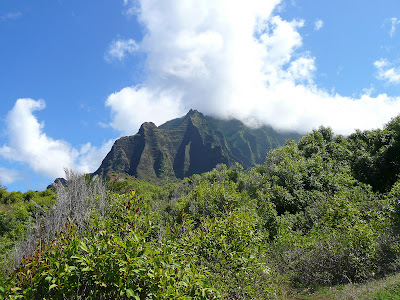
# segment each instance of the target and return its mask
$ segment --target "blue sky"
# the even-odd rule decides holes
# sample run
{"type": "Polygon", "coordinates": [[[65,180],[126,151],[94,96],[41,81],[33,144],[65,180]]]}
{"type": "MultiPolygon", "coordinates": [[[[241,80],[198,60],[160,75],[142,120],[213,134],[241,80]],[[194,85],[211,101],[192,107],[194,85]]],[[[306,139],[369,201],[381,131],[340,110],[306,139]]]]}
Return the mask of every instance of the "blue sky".
{"type": "Polygon", "coordinates": [[[368,129],[380,127],[400,112],[400,4],[393,0],[314,1],[306,0],[251,0],[240,3],[226,0],[146,0],[50,1],[4,0],[0,4],[0,181],[11,190],[42,190],[57,177],[62,176],[64,166],[82,172],[94,172],[119,136],[135,134],[143,121],[152,121],[159,125],[169,119],[183,115],[191,108],[222,118],[237,117],[250,125],[269,124],[277,128],[305,132],[321,125],[331,126],[337,133],[350,134],[355,128],[368,129]]]}

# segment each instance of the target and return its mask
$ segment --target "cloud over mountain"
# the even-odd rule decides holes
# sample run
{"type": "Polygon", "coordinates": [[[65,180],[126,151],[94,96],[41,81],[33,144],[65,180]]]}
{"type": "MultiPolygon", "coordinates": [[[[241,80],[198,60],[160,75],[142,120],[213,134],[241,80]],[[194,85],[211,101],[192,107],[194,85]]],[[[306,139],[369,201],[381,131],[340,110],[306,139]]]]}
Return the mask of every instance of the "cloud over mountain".
{"type": "Polygon", "coordinates": [[[113,94],[105,102],[112,112],[112,127],[126,134],[136,132],[141,122],[145,120],[154,120],[159,124],[173,117],[183,115],[190,107],[206,114],[225,118],[235,117],[249,124],[260,123],[270,124],[276,128],[306,131],[321,125],[331,126],[338,133],[350,133],[356,128],[367,129],[378,127],[400,112],[399,98],[392,98],[383,93],[374,98],[367,94],[355,98],[330,93],[318,87],[313,79],[316,71],[315,57],[302,49],[302,38],[298,29],[305,25],[303,20],[283,20],[275,10],[281,1],[252,0],[244,2],[221,0],[185,0],[168,2],[153,0],[132,1],[133,9],[129,10],[129,1],[123,1],[128,12],[135,13],[143,26],[145,34],[142,41],[136,41],[146,56],[146,80],[139,86],[125,88],[113,94]]]}

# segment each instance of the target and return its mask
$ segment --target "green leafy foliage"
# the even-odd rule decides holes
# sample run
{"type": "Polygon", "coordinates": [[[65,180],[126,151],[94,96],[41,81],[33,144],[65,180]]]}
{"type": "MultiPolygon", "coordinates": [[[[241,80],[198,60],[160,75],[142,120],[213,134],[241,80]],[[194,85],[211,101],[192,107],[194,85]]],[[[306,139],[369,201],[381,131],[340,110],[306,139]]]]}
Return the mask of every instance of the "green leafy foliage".
{"type": "Polygon", "coordinates": [[[200,299],[211,299],[218,298],[218,293],[210,288],[205,271],[191,263],[188,256],[178,244],[167,242],[159,245],[148,239],[153,226],[149,216],[142,211],[145,207],[133,192],[130,197],[113,195],[115,201],[111,209],[110,218],[103,219],[93,218],[93,230],[80,234],[74,224],[68,223],[63,231],[58,234],[56,240],[34,255],[24,260],[22,265],[11,276],[8,280],[9,285],[5,293],[11,298],[25,297],[29,299],[46,297],[55,298],[78,296],[87,299],[112,299],[127,298],[146,299],[150,298],[161,299],[177,299],[181,298],[200,299]]]}
{"type": "Polygon", "coordinates": [[[260,259],[266,255],[260,247],[263,237],[256,230],[256,220],[257,216],[246,213],[229,213],[227,216],[208,219],[195,229],[193,229],[192,223],[186,221],[185,228],[189,234],[184,235],[181,240],[182,245],[187,253],[192,257],[192,262],[198,265],[202,265],[209,273],[209,277],[216,287],[223,291],[223,295],[227,298],[233,298],[264,299],[269,297],[274,294],[275,290],[266,283],[271,282],[271,271],[267,264],[260,259]]]}
{"type": "Polygon", "coordinates": [[[42,213],[42,210],[47,209],[55,203],[55,197],[54,193],[47,191],[41,192],[29,191],[25,193],[15,192],[8,192],[4,189],[0,189],[0,273],[6,271],[7,266],[2,266],[1,262],[3,262],[7,259],[9,251],[12,251],[19,241],[25,237],[29,227],[33,224],[35,216],[42,213]]]}
{"type": "MultiPolygon", "coordinates": [[[[335,136],[329,128],[322,127],[307,134],[296,143],[289,140],[283,147],[270,151],[264,163],[247,170],[237,164],[230,168],[220,164],[210,172],[159,185],[127,175],[116,174],[107,184],[110,190],[101,203],[99,194],[102,189],[89,189],[96,180],[87,178],[79,183],[58,191],[59,202],[49,210],[50,219],[59,215],[69,217],[67,224],[61,223],[57,233],[50,239],[38,238],[36,251],[24,259],[19,268],[0,277],[0,297],[33,299],[42,298],[78,297],[88,299],[215,299],[269,299],[284,298],[292,288],[299,288],[309,291],[318,287],[361,282],[386,276],[400,270],[400,169],[399,165],[400,119],[395,118],[381,130],[357,132],[348,137],[335,136]],[[62,201],[75,204],[63,211],[62,201]]],[[[1,189],[0,231],[10,239],[24,235],[38,206],[46,208],[51,206],[50,195],[33,192],[13,194],[1,189]]],[[[232,141],[240,143],[240,136],[232,137],[232,141]]],[[[3,242],[4,252],[12,247],[3,242]]],[[[49,225],[44,217],[43,226],[49,225]]]]}

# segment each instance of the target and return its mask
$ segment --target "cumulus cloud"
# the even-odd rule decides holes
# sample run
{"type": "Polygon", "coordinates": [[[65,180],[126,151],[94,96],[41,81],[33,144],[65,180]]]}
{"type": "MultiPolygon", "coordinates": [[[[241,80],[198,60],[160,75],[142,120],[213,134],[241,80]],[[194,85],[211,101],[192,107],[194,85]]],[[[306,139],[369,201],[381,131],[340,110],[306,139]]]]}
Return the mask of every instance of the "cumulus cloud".
{"type": "Polygon", "coordinates": [[[42,175],[52,178],[64,176],[64,167],[73,169],[83,173],[93,172],[100,164],[102,160],[111,147],[112,141],[106,142],[100,149],[87,144],[78,149],[73,148],[70,144],[62,140],[56,140],[48,136],[44,132],[44,123],[40,123],[34,115],[34,112],[45,108],[45,103],[43,100],[23,99],[18,99],[13,108],[7,115],[6,120],[6,131],[8,138],[8,144],[0,147],[0,156],[11,161],[16,161],[28,164],[34,171],[42,175]]]}
{"type": "Polygon", "coordinates": [[[138,128],[143,122],[150,121],[160,124],[167,120],[169,120],[178,116],[183,112],[176,101],[176,94],[172,92],[169,96],[166,91],[164,94],[163,91],[152,91],[146,88],[139,88],[127,87],[109,96],[106,102],[106,106],[110,107],[113,112],[113,119],[111,126],[126,135],[131,135],[135,134],[138,128]]]}
{"type": "Polygon", "coordinates": [[[393,84],[397,84],[400,83],[400,68],[396,68],[386,59],[381,59],[379,60],[374,62],[374,66],[376,67],[378,72],[377,77],[379,80],[383,80],[393,84]]]}
{"type": "Polygon", "coordinates": [[[298,81],[303,82],[305,81],[309,83],[313,83],[313,76],[316,69],[314,61],[315,61],[315,58],[311,57],[301,57],[296,60],[292,61],[290,64],[290,66],[287,71],[287,75],[286,78],[290,79],[293,81],[298,81]]]}
{"type": "MultiPolygon", "coordinates": [[[[366,129],[379,127],[400,111],[400,99],[381,94],[374,98],[367,94],[354,98],[327,92],[317,86],[314,80],[316,70],[315,57],[302,49],[302,38],[298,29],[305,25],[303,20],[284,20],[276,13],[281,0],[251,0],[246,2],[222,0],[180,0],[174,1],[143,0],[135,1],[137,18],[146,30],[139,47],[146,55],[146,78],[142,85],[127,87],[109,96],[106,102],[112,113],[112,127],[126,134],[136,132],[142,121],[154,121],[159,124],[173,117],[181,116],[191,108],[196,109],[206,114],[225,118],[236,117],[250,124],[269,124],[278,129],[292,129],[303,132],[322,125],[330,126],[338,133],[351,133],[355,128],[366,129]]],[[[126,9],[134,2],[126,1],[126,9]]]]}
{"type": "Polygon", "coordinates": [[[121,61],[124,59],[127,54],[131,54],[137,51],[139,47],[138,48],[138,44],[132,39],[130,39],[124,40],[120,39],[112,42],[105,56],[106,61],[110,62],[114,59],[121,61]]]}
{"type": "Polygon", "coordinates": [[[113,140],[109,140],[99,147],[99,148],[94,146],[90,143],[87,143],[80,148],[79,155],[76,160],[74,164],[75,168],[78,172],[85,173],[90,173],[95,171],[100,165],[102,161],[110,150],[114,142],[113,140]]]}
{"type": "Polygon", "coordinates": [[[319,31],[323,26],[324,24],[323,20],[319,19],[315,21],[314,25],[314,29],[315,31],[319,31]]]}

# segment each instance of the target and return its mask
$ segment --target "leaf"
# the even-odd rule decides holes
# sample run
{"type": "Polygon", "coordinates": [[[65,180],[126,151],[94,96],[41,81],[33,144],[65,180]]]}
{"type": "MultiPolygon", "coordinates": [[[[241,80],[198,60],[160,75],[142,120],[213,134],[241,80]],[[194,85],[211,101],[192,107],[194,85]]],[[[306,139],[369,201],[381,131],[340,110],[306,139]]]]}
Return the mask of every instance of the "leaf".
{"type": "Polygon", "coordinates": [[[88,253],[89,253],[89,251],[87,245],[82,241],[81,240],[80,247],[81,249],[88,253]]]}
{"type": "Polygon", "coordinates": [[[69,270],[72,271],[76,270],[77,268],[74,266],[69,266],[69,270]]]}
{"type": "Polygon", "coordinates": [[[52,284],[51,286],[50,284],[49,291],[52,290],[52,289],[57,287],[57,284],[52,284]]]}
{"type": "Polygon", "coordinates": [[[127,297],[134,297],[135,295],[134,291],[131,289],[127,289],[126,292],[127,297]]]}

